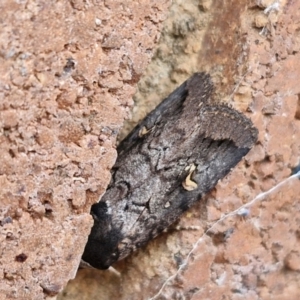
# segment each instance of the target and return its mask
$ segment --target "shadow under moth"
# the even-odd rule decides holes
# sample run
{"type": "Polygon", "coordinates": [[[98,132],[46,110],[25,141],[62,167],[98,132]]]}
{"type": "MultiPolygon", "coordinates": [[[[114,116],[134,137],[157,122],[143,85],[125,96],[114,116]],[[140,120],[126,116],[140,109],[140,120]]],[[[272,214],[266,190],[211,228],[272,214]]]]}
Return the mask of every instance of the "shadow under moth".
{"type": "Polygon", "coordinates": [[[258,131],[247,117],[225,104],[216,104],[211,101],[213,86],[209,75],[204,73],[196,73],[173,92],[137,125],[129,135],[118,146],[118,157],[112,171],[112,178],[107,190],[99,202],[92,206],[91,211],[94,221],[82,259],[95,268],[105,269],[115,262],[124,258],[156,236],[174,222],[188,209],[206,193],[212,189],[249,151],[257,139],[258,131]]]}

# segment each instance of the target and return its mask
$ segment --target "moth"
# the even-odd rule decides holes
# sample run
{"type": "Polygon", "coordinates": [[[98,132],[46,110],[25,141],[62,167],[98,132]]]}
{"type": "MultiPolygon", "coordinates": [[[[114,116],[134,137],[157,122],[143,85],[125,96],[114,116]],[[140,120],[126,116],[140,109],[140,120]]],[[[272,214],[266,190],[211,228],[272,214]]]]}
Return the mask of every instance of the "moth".
{"type": "Polygon", "coordinates": [[[113,263],[124,258],[134,251],[147,243],[179,218],[181,214],[187,210],[205,194],[209,191],[246,155],[257,140],[258,132],[251,122],[246,116],[225,104],[216,104],[211,101],[213,86],[210,75],[203,73],[196,73],[173,92],[137,125],[129,135],[118,146],[118,157],[112,171],[111,181],[106,192],[99,202],[93,205],[91,211],[94,221],[82,259],[93,267],[103,269],[110,267],[113,263]]]}

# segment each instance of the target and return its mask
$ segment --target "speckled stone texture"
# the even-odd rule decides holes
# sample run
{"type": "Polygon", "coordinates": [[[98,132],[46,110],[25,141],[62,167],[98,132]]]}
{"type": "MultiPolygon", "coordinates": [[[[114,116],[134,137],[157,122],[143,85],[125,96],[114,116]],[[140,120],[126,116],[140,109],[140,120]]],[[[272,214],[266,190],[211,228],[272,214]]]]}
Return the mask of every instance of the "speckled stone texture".
{"type": "Polygon", "coordinates": [[[114,266],[121,273],[120,277],[108,271],[81,270],[58,299],[137,299],[234,299],[270,299],[281,300],[300,299],[300,181],[297,177],[289,178],[300,160],[300,54],[300,2],[295,0],[287,1],[252,0],[234,1],[204,0],[181,1],[173,1],[170,16],[165,22],[157,52],[139,84],[139,90],[136,96],[132,121],[127,124],[121,135],[125,136],[129,129],[160,101],[195,71],[210,71],[216,86],[215,100],[229,103],[250,117],[259,130],[259,141],[245,158],[216,188],[191,210],[170,230],[151,242],[145,247],[114,266]]]}
{"type": "Polygon", "coordinates": [[[39,299],[53,298],[75,275],[92,223],[90,207],[103,194],[110,179],[110,170],[116,158],[115,143],[117,135],[133,104],[132,98],[136,84],[152,56],[162,23],[168,11],[169,1],[120,1],[116,0],[94,1],[19,1],[1,0],[0,5],[0,154],[0,299],[39,299]]]}

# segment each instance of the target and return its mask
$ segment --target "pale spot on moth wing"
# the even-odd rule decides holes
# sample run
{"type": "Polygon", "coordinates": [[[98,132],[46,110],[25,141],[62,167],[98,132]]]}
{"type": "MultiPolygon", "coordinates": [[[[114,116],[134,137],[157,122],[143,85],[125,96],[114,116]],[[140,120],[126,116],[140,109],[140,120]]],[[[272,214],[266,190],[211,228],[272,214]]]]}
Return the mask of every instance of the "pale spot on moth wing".
{"type": "Polygon", "coordinates": [[[193,164],[191,164],[188,169],[189,170],[189,174],[188,175],[182,183],[183,188],[188,191],[190,191],[194,190],[198,187],[197,183],[191,180],[191,177],[193,173],[196,169],[196,166],[193,164]]]}
{"type": "Polygon", "coordinates": [[[147,134],[153,130],[155,129],[155,125],[149,129],[146,128],[146,126],[143,126],[139,131],[139,135],[138,135],[140,138],[147,134]]]}
{"type": "Polygon", "coordinates": [[[170,203],[171,202],[167,201],[164,206],[164,208],[169,208],[170,207],[170,203]]]}
{"type": "Polygon", "coordinates": [[[141,137],[148,133],[150,131],[148,130],[147,129],[144,125],[140,130],[139,133],[139,137],[141,137]]]}

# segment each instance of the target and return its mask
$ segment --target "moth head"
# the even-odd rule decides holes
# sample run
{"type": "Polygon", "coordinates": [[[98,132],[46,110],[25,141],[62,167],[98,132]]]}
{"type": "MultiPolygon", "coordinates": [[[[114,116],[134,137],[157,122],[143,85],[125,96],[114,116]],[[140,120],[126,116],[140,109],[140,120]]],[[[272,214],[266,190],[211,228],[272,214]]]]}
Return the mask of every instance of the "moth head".
{"type": "Polygon", "coordinates": [[[120,255],[118,248],[119,243],[123,237],[121,233],[120,228],[118,224],[114,224],[111,219],[111,216],[105,202],[100,202],[93,205],[91,209],[91,213],[94,219],[94,225],[88,238],[88,242],[87,243],[83,254],[82,259],[93,267],[100,269],[105,269],[109,268],[112,264],[118,260],[120,255]]]}

